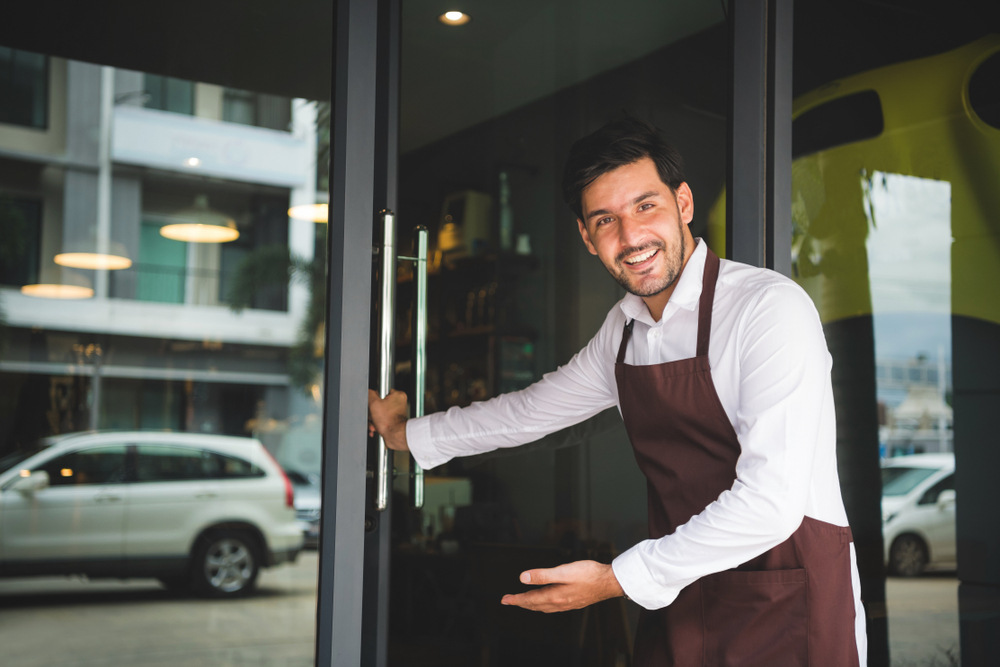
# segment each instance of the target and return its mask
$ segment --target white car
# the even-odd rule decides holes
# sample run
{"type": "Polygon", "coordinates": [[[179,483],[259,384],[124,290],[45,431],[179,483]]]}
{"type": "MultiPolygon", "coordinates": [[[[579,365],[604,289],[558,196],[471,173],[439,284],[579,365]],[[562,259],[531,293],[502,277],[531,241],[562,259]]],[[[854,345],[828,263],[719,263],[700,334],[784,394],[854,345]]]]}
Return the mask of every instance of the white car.
{"type": "Polygon", "coordinates": [[[954,475],[954,453],[903,455],[884,460],[882,464],[882,499],[883,533],[886,562],[890,573],[899,576],[916,576],[930,567],[954,567],[956,560],[955,514],[956,498],[954,475]]]}
{"type": "Polygon", "coordinates": [[[286,468],[286,473],[293,485],[295,492],[295,502],[296,514],[301,526],[304,537],[304,544],[306,548],[318,548],[321,514],[321,481],[319,475],[312,473],[303,473],[286,468]]]}
{"type": "Polygon", "coordinates": [[[187,433],[130,432],[89,432],[46,438],[33,451],[16,453],[0,461],[0,576],[81,575],[92,577],[156,577],[169,588],[192,588],[201,594],[218,597],[238,596],[253,590],[260,568],[296,560],[304,541],[295,513],[293,488],[281,468],[257,439],[187,433]]]}

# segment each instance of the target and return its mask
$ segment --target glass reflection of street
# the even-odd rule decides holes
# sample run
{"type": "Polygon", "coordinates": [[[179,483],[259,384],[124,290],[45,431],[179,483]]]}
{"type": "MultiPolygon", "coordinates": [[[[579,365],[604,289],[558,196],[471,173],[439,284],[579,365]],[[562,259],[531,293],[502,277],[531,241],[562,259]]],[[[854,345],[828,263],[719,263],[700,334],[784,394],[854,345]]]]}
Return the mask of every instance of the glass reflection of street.
{"type": "Polygon", "coordinates": [[[304,551],[294,565],[262,571],[257,593],[242,600],[210,600],[168,591],[152,579],[87,581],[56,577],[0,580],[0,643],[4,648],[3,663],[23,667],[94,664],[115,666],[148,665],[313,665],[318,561],[317,551],[304,551]]]}
{"type": "Polygon", "coordinates": [[[889,625],[890,653],[892,657],[891,667],[951,667],[959,665],[958,582],[953,571],[912,578],[889,577],[886,582],[889,625]]]}

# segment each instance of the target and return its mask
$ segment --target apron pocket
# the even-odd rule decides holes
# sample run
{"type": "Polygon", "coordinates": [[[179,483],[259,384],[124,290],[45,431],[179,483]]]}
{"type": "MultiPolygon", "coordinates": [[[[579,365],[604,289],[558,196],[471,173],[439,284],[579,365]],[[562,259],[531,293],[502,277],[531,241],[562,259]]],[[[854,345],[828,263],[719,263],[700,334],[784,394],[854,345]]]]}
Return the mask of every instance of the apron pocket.
{"type": "Polygon", "coordinates": [[[808,665],[808,617],[807,578],[805,569],[762,571],[727,571],[702,578],[702,610],[705,633],[705,667],[755,666],[792,667],[808,665]]]}

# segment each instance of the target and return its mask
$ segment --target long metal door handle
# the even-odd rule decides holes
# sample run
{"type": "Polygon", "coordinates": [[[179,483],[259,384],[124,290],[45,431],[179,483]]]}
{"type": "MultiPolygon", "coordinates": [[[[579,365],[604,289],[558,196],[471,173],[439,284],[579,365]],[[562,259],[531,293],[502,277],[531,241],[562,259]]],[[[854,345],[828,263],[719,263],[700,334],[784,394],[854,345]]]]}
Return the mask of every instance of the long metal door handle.
{"type": "MultiPolygon", "coordinates": [[[[419,417],[424,415],[424,398],[426,379],[427,315],[427,261],[428,229],[419,225],[416,229],[417,252],[414,283],[416,292],[415,299],[414,346],[414,400],[415,416],[419,417]]],[[[413,505],[415,509],[421,509],[424,501],[424,472],[417,462],[411,456],[411,467],[413,471],[413,505]]]]}
{"type": "MultiPolygon", "coordinates": [[[[393,383],[395,290],[396,280],[395,213],[383,209],[382,214],[383,230],[381,260],[379,359],[379,392],[382,397],[386,396],[392,388],[393,383]]],[[[391,483],[391,472],[392,452],[387,448],[383,438],[378,435],[377,442],[376,471],[376,497],[375,502],[377,511],[384,511],[388,506],[391,483]]]]}

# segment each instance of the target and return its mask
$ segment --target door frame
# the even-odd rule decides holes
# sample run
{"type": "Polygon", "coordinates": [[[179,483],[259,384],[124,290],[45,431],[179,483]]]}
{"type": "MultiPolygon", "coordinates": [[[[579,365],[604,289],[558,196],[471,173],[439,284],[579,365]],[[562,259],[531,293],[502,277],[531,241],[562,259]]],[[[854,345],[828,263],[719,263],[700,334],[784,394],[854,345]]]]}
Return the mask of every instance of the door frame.
{"type": "Polygon", "coordinates": [[[330,129],[330,188],[327,249],[328,253],[326,342],[326,360],[323,397],[323,512],[321,516],[315,664],[317,665],[362,665],[362,643],[363,629],[362,617],[365,546],[367,431],[367,397],[371,296],[371,243],[376,204],[376,112],[378,101],[377,53],[380,33],[379,4],[364,0],[337,0],[335,8],[332,89],[330,129]]]}
{"type": "MultiPolygon", "coordinates": [[[[371,301],[371,265],[368,253],[356,251],[371,243],[377,210],[395,207],[398,149],[398,59],[400,35],[398,0],[337,0],[334,30],[333,93],[331,120],[331,160],[327,345],[324,426],[324,508],[321,531],[316,665],[382,665],[386,664],[388,596],[388,515],[366,534],[366,454],[367,403],[360,379],[368,377],[371,301]]],[[[727,222],[727,247],[729,257],[789,274],[790,268],[791,117],[792,19],[793,0],[729,0],[727,16],[731,56],[727,222]]]]}

